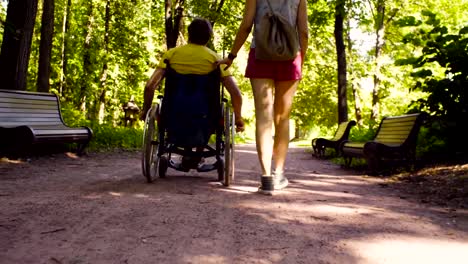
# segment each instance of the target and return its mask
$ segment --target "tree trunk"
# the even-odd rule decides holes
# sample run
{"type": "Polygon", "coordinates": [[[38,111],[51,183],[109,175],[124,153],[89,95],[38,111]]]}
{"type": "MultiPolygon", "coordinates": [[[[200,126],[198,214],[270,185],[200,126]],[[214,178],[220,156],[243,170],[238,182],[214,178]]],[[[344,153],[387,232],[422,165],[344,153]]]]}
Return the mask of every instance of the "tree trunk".
{"type": "Polygon", "coordinates": [[[111,20],[110,7],[110,0],[106,1],[105,21],[104,44],[104,58],[103,67],[101,72],[100,83],[101,90],[98,97],[99,102],[94,105],[99,106],[99,110],[97,112],[98,114],[97,119],[101,125],[104,121],[105,114],[106,96],[107,86],[106,84],[108,72],[108,62],[109,50],[108,52],[109,42],[110,20],[111,20]]]}
{"type": "Polygon", "coordinates": [[[5,23],[0,56],[0,81],[3,89],[20,90],[26,90],[26,83],[29,59],[30,57],[32,37],[34,29],[34,25],[37,12],[37,0],[10,0],[8,3],[7,15],[5,23]]]}
{"type": "Polygon", "coordinates": [[[384,22],[385,14],[385,0],[377,0],[377,10],[375,18],[374,17],[376,34],[375,51],[374,55],[375,57],[375,71],[373,79],[372,103],[371,120],[375,121],[379,118],[380,110],[380,88],[381,80],[380,73],[382,65],[381,64],[381,53],[384,43],[384,38],[385,26],[384,22]]]}
{"type": "MultiPolygon", "coordinates": [[[[81,79],[81,84],[78,101],[79,100],[78,106],[79,105],[82,112],[87,112],[86,99],[87,99],[90,77],[92,73],[91,54],[90,47],[91,49],[91,42],[93,31],[93,25],[94,21],[93,10],[94,9],[92,1],[89,2],[87,15],[88,19],[86,26],[85,33],[85,41],[83,47],[83,75],[81,79]]],[[[89,112],[87,117],[90,117],[89,112]]]]}
{"type": "Polygon", "coordinates": [[[347,105],[347,75],[346,56],[346,52],[344,43],[343,30],[343,24],[345,13],[345,0],[338,0],[336,4],[335,11],[335,27],[334,32],[336,43],[337,56],[338,68],[338,123],[340,123],[348,120],[347,105]]]}
{"type": "Polygon", "coordinates": [[[54,28],[54,0],[43,0],[43,11],[42,16],[41,35],[39,53],[39,65],[38,69],[37,90],[40,92],[49,92],[50,84],[50,71],[51,67],[50,62],[52,47],[53,36],[54,28]]]}
{"type": "MultiPolygon", "coordinates": [[[[359,93],[359,89],[358,91],[359,86],[356,85],[354,81],[355,75],[352,75],[351,83],[351,87],[353,95],[354,102],[354,106],[356,122],[360,125],[362,125],[363,120],[362,119],[362,112],[361,99],[359,93]]],[[[353,44],[351,38],[350,29],[350,20],[346,18],[347,26],[347,41],[348,47],[347,45],[350,65],[350,71],[353,72],[353,44]]]]}
{"type": "Polygon", "coordinates": [[[216,0],[214,0],[211,5],[210,8],[211,14],[214,14],[215,17],[212,17],[209,19],[212,26],[213,28],[215,24],[215,23],[218,19],[219,15],[221,14],[221,10],[225,2],[225,0],[221,0],[218,4],[218,1],[216,0]]]}
{"type": "Polygon", "coordinates": [[[167,50],[176,46],[180,30],[182,17],[183,17],[184,5],[185,0],[173,0],[165,0],[165,24],[166,40],[167,50]]]}
{"type": "MultiPolygon", "coordinates": [[[[67,78],[68,54],[69,51],[68,46],[69,39],[68,37],[68,33],[70,25],[70,21],[72,0],[68,0],[64,11],[62,31],[62,35],[61,58],[61,64],[60,83],[59,93],[63,96],[64,94],[66,99],[68,96],[67,78]]],[[[70,95],[71,99],[72,97],[71,93],[70,95]]]]}

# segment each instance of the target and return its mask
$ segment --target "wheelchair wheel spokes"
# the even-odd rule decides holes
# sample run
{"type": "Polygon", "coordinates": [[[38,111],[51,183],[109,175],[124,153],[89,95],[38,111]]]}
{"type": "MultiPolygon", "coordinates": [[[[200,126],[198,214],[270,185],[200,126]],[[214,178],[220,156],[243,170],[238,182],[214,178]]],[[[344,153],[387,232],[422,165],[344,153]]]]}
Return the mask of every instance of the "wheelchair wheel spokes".
{"type": "Polygon", "coordinates": [[[158,137],[159,136],[157,124],[156,119],[159,114],[159,106],[160,105],[156,104],[149,110],[145,120],[144,130],[143,137],[143,148],[142,167],[143,173],[146,178],[148,183],[150,183],[156,178],[158,171],[159,158],[157,154],[159,146],[158,137]]]}

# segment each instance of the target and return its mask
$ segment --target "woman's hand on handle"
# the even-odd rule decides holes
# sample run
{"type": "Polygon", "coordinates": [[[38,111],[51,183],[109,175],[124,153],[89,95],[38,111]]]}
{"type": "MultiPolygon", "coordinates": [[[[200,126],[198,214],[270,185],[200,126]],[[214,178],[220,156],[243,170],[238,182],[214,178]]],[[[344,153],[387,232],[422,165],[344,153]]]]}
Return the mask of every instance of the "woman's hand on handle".
{"type": "Polygon", "coordinates": [[[224,69],[222,70],[227,70],[232,64],[233,60],[232,60],[228,58],[223,58],[225,59],[220,60],[215,63],[217,67],[218,66],[219,66],[223,64],[226,65],[224,69]]]}

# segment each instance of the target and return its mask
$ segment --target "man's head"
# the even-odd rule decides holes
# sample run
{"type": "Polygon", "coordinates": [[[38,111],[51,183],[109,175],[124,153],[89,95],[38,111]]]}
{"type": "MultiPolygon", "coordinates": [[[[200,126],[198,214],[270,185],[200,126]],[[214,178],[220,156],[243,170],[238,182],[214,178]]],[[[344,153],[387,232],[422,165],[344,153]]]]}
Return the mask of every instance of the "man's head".
{"type": "Polygon", "coordinates": [[[195,18],[191,23],[188,28],[189,42],[195,44],[202,45],[206,45],[212,37],[213,33],[211,25],[209,21],[205,19],[201,18],[195,18]]]}

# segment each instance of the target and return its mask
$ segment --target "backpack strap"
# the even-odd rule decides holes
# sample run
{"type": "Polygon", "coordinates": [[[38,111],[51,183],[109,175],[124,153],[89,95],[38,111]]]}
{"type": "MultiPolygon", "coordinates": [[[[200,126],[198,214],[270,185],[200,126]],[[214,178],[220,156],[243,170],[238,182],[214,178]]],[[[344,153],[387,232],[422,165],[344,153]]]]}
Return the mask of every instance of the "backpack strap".
{"type": "Polygon", "coordinates": [[[275,13],[273,9],[269,0],[266,0],[267,3],[270,10],[272,14],[276,14],[275,13]]]}

